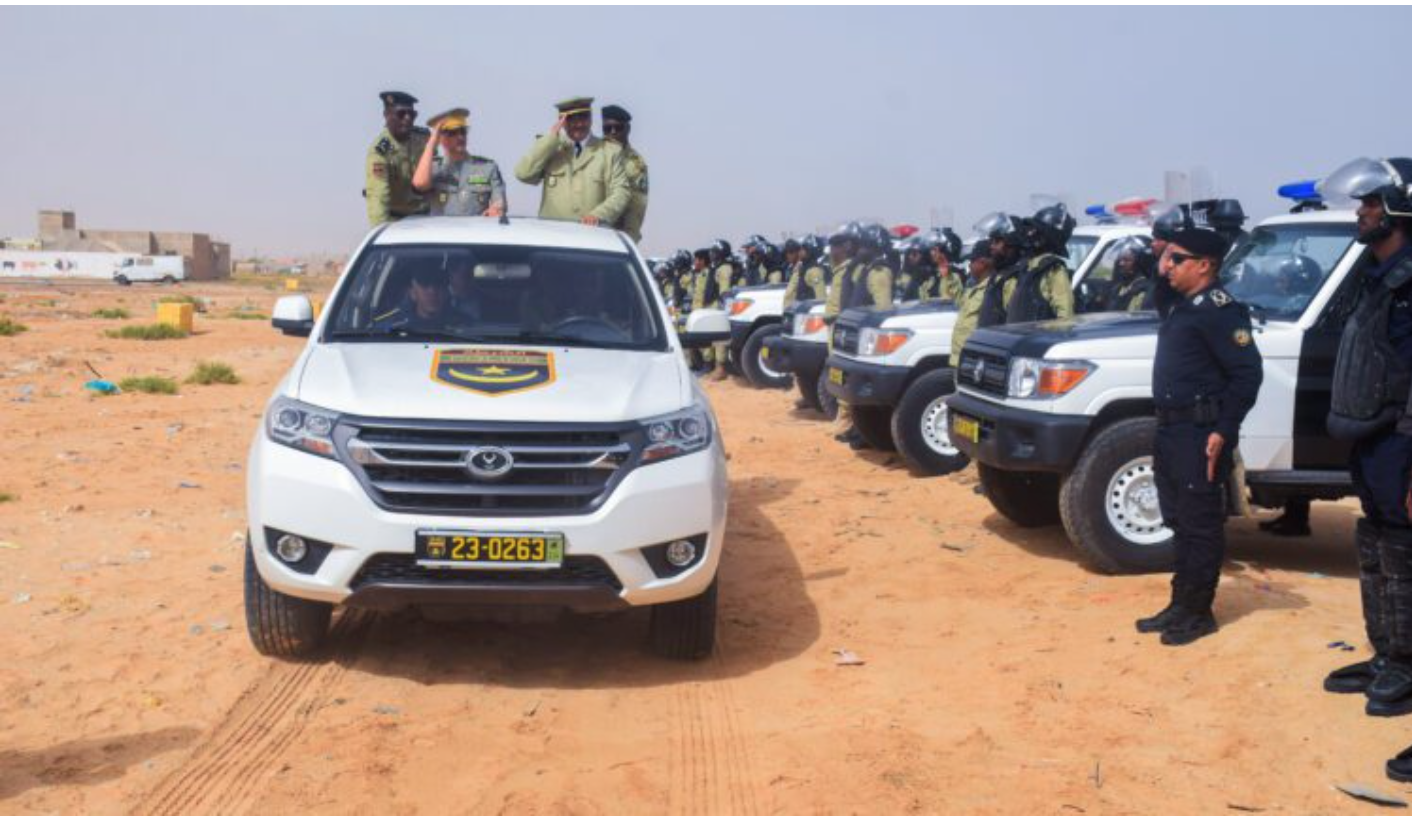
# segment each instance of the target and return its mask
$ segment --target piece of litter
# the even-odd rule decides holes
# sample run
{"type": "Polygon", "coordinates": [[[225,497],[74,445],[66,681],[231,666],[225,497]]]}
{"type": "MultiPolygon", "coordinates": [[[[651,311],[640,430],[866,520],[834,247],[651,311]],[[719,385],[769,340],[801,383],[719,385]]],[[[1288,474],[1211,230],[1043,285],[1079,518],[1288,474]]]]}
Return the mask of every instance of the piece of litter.
{"type": "Polygon", "coordinates": [[[200,484],[194,482],[182,480],[178,484],[178,489],[198,489],[202,488],[200,484]]]}
{"type": "Polygon", "coordinates": [[[226,631],[231,628],[231,624],[225,620],[217,620],[212,622],[208,625],[210,630],[215,631],[226,631]]]}
{"type": "Polygon", "coordinates": [[[1263,812],[1263,808],[1233,803],[1227,803],[1227,808],[1238,811],[1252,813],[1258,813],[1263,812]]]}
{"type": "Polygon", "coordinates": [[[226,567],[220,564],[213,564],[208,567],[210,572],[215,573],[220,573],[225,571],[226,567]]]}
{"type": "Polygon", "coordinates": [[[21,549],[20,544],[8,541],[0,541],[0,549],[21,549]]]}
{"type": "Polygon", "coordinates": [[[18,605],[28,603],[32,597],[29,593],[23,592],[16,594],[12,600],[13,603],[18,605]]]}
{"type": "Polygon", "coordinates": [[[835,663],[838,666],[860,666],[866,663],[860,656],[848,649],[841,648],[833,650],[833,654],[836,656],[835,663]]]}
{"type": "Polygon", "coordinates": [[[376,714],[385,715],[400,715],[400,709],[394,706],[383,704],[379,704],[374,707],[372,711],[376,714]]]}
{"type": "Polygon", "coordinates": [[[204,627],[198,624],[194,624],[189,627],[189,634],[194,636],[201,635],[204,631],[204,627]]]}
{"type": "Polygon", "coordinates": [[[168,437],[172,437],[179,433],[184,429],[184,425],[181,423],[174,423],[166,426],[166,433],[168,437]]]}
{"type": "Polygon", "coordinates": [[[942,542],[941,546],[946,549],[958,552],[965,552],[971,548],[970,544],[960,543],[942,542]]]}
{"type": "Polygon", "coordinates": [[[1334,784],[1336,789],[1352,797],[1382,806],[1403,808],[1408,806],[1408,802],[1401,798],[1389,794],[1370,786],[1356,783],[1334,784]]]}
{"type": "Polygon", "coordinates": [[[88,390],[100,395],[112,395],[121,394],[121,389],[115,384],[109,381],[94,379],[86,382],[83,386],[84,389],[88,390]]]}
{"type": "Polygon", "coordinates": [[[66,595],[59,601],[59,607],[64,611],[74,614],[79,614],[89,610],[89,605],[84,600],[74,595],[66,595]]]}
{"type": "Polygon", "coordinates": [[[535,701],[533,705],[531,706],[523,713],[524,717],[533,717],[537,712],[540,705],[540,701],[535,701]]]}
{"type": "Polygon", "coordinates": [[[151,560],[152,554],[148,549],[133,549],[129,554],[129,559],[137,561],[142,561],[151,560]]]}

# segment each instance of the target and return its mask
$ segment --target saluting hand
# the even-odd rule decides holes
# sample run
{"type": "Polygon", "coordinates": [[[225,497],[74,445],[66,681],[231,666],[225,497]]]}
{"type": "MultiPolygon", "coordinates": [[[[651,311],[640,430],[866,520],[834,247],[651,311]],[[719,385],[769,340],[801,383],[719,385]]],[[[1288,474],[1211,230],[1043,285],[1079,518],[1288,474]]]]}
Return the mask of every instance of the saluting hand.
{"type": "Polygon", "coordinates": [[[1224,440],[1223,436],[1213,431],[1208,437],[1206,448],[1208,482],[1214,483],[1217,466],[1224,444],[1224,440]]]}
{"type": "Polygon", "coordinates": [[[552,128],[550,134],[558,135],[564,127],[567,119],[567,115],[563,115],[561,114],[552,128]]]}

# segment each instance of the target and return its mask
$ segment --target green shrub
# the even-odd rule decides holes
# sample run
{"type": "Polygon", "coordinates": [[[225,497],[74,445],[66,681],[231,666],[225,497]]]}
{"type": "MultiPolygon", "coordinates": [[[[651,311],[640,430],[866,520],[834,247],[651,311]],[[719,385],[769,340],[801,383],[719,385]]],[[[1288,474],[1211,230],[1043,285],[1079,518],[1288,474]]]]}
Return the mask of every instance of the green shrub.
{"type": "Polygon", "coordinates": [[[124,392],[131,392],[153,394],[173,395],[177,393],[178,386],[175,380],[166,377],[149,375],[126,378],[120,381],[119,386],[124,392]]]}
{"type": "Polygon", "coordinates": [[[203,385],[222,384],[227,384],[231,385],[240,383],[240,378],[232,367],[226,363],[215,361],[202,361],[197,363],[191,374],[186,379],[186,383],[203,385]]]}
{"type": "Polygon", "coordinates": [[[231,319],[248,320],[265,320],[269,317],[262,313],[254,311],[239,310],[230,313],[227,317],[231,319]]]}
{"type": "Polygon", "coordinates": [[[189,295],[167,295],[159,298],[157,303],[162,304],[192,304],[194,312],[203,313],[207,311],[207,304],[200,298],[189,295]]]}
{"type": "Polygon", "coordinates": [[[111,320],[120,319],[126,319],[130,318],[130,313],[125,308],[101,308],[96,310],[92,313],[92,317],[111,320]]]}
{"type": "Polygon", "coordinates": [[[5,492],[0,492],[0,503],[7,503],[15,500],[15,496],[13,494],[5,492]]]}
{"type": "Polygon", "coordinates": [[[109,330],[105,332],[106,337],[128,339],[151,340],[179,339],[187,337],[187,333],[171,324],[156,323],[147,325],[128,325],[116,330],[109,330]]]}
{"type": "Polygon", "coordinates": [[[6,337],[16,335],[27,330],[29,328],[21,324],[8,317],[0,317],[0,336],[6,337]]]}

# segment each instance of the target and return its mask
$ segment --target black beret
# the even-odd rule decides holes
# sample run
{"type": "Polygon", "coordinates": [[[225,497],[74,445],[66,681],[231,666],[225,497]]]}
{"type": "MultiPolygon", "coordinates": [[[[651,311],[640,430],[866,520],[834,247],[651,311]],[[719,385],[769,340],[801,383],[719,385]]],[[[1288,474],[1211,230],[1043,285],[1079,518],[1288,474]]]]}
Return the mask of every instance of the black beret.
{"type": "Polygon", "coordinates": [[[1195,255],[1210,258],[1218,262],[1223,260],[1230,248],[1229,242],[1215,231],[1203,228],[1185,228],[1174,233],[1169,242],[1184,249],[1195,255]]]}
{"type": "Polygon", "coordinates": [[[603,120],[614,120],[626,123],[630,123],[632,119],[631,115],[627,110],[620,106],[614,104],[605,106],[601,108],[601,116],[603,120]]]}
{"type": "Polygon", "coordinates": [[[410,106],[414,105],[419,101],[415,97],[407,93],[399,91],[383,91],[379,96],[385,107],[390,108],[396,106],[410,106]]]}

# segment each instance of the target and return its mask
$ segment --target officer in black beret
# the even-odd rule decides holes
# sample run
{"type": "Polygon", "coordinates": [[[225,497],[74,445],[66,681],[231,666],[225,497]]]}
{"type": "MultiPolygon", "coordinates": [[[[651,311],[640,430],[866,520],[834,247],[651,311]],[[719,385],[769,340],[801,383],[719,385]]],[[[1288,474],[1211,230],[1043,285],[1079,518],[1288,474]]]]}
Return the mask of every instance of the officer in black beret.
{"type": "Polygon", "coordinates": [[[1186,227],[1175,233],[1166,247],[1158,270],[1177,298],[1162,310],[1152,382],[1158,425],[1154,445],[1154,471],[1162,520],[1173,530],[1176,562],[1170,604],[1156,615],[1137,621],[1138,632],[1160,632],[1163,645],[1183,645],[1217,631],[1212,608],[1224,556],[1225,482],[1231,470],[1241,423],[1254,404],[1263,376],[1262,359],[1254,340],[1249,310],[1218,286],[1219,269],[1230,243],[1213,230],[1186,227]]]}
{"type": "Polygon", "coordinates": [[[430,137],[429,130],[415,125],[417,114],[415,96],[399,91],[384,91],[378,95],[383,104],[385,127],[375,139],[366,156],[364,193],[370,224],[375,226],[385,222],[428,212],[428,203],[411,185],[414,171],[430,137]]]}
{"type": "Polygon", "coordinates": [[[623,149],[623,161],[626,168],[631,197],[616,225],[636,241],[641,241],[641,232],[647,210],[649,191],[648,166],[644,158],[630,142],[632,115],[622,106],[611,104],[601,108],[602,130],[605,139],[619,144],[623,149]]]}

